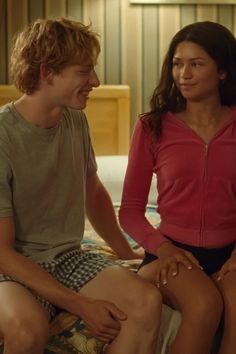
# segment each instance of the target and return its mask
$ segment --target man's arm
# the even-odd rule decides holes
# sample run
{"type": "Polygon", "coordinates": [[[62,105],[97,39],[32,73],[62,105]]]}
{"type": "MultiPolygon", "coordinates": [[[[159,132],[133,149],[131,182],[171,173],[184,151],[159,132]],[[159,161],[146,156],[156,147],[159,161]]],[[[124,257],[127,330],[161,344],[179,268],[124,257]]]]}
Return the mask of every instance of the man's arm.
{"type": "Polygon", "coordinates": [[[104,239],[117,254],[120,258],[125,259],[143,258],[143,253],[134,251],[129,244],[119,226],[117,220],[112,203],[111,199],[108,193],[98,177],[97,174],[90,175],[87,180],[86,197],[86,212],[89,219],[96,232],[104,239]]]}
{"type": "Polygon", "coordinates": [[[15,238],[14,223],[12,217],[8,217],[4,218],[0,218],[0,271],[5,274],[15,279],[21,283],[36,291],[39,294],[44,297],[57,306],[69,310],[68,305],[72,302],[77,301],[77,294],[63,286],[35,262],[17,252],[14,248],[15,238]]]}
{"type": "Polygon", "coordinates": [[[30,288],[53,304],[83,319],[94,335],[101,340],[108,342],[114,338],[119,333],[120,325],[119,321],[127,318],[114,304],[109,302],[100,300],[94,300],[79,294],[65,287],[55,279],[35,262],[14,250],[15,238],[14,222],[10,216],[5,218],[0,218],[0,272],[11,277],[30,288]]]}

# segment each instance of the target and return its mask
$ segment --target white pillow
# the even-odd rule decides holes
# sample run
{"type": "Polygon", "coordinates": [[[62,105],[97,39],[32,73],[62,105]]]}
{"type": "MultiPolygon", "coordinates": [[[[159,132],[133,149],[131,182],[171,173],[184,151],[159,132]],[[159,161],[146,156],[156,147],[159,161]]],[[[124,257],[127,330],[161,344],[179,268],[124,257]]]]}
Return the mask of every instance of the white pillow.
{"type": "MultiPolygon", "coordinates": [[[[122,192],[124,179],[128,161],[128,155],[115,155],[113,156],[97,156],[96,159],[98,167],[98,175],[111,197],[112,201],[115,203],[120,203],[121,199],[122,192]]],[[[153,177],[152,184],[150,190],[148,203],[156,205],[156,196],[155,177],[153,177]]]]}

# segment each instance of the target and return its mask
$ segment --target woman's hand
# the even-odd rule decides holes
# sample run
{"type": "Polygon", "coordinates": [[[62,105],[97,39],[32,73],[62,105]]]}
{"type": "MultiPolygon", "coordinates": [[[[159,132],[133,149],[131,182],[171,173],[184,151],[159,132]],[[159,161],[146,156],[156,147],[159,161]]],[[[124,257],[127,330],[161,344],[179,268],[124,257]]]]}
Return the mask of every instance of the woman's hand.
{"type": "Polygon", "coordinates": [[[229,272],[236,271],[236,252],[233,252],[231,255],[231,256],[225,263],[222,267],[218,274],[217,280],[221,280],[223,276],[227,274],[229,272]]]}
{"type": "Polygon", "coordinates": [[[201,269],[202,268],[196,258],[189,252],[179,248],[175,246],[170,242],[166,242],[161,245],[157,251],[158,260],[158,267],[156,277],[158,288],[161,284],[166,286],[169,276],[177,276],[179,270],[178,268],[180,263],[189,270],[193,269],[193,265],[195,265],[201,269]]]}

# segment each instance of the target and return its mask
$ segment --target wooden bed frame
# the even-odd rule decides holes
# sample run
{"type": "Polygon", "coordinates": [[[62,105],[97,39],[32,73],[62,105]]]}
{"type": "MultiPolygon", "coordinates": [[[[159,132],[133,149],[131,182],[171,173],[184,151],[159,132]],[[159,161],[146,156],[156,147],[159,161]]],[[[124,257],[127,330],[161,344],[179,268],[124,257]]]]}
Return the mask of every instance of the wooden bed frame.
{"type": "MultiPolygon", "coordinates": [[[[92,91],[85,110],[88,120],[90,128],[92,140],[96,155],[125,155],[128,153],[130,137],[130,90],[129,86],[123,85],[102,85],[92,91]]],[[[22,95],[13,85],[0,85],[0,106],[17,99],[22,95]]]]}

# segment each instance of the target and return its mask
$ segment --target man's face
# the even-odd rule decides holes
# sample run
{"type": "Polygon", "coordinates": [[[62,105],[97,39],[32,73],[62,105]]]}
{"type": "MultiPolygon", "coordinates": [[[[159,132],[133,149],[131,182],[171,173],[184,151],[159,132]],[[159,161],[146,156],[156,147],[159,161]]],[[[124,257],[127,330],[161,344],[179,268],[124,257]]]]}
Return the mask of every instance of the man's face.
{"type": "Polygon", "coordinates": [[[59,74],[53,74],[52,86],[53,84],[52,96],[53,102],[57,105],[63,107],[68,107],[76,109],[84,109],[86,106],[89,94],[92,89],[100,84],[99,80],[92,64],[77,65],[71,65],[62,70],[59,74]]]}

